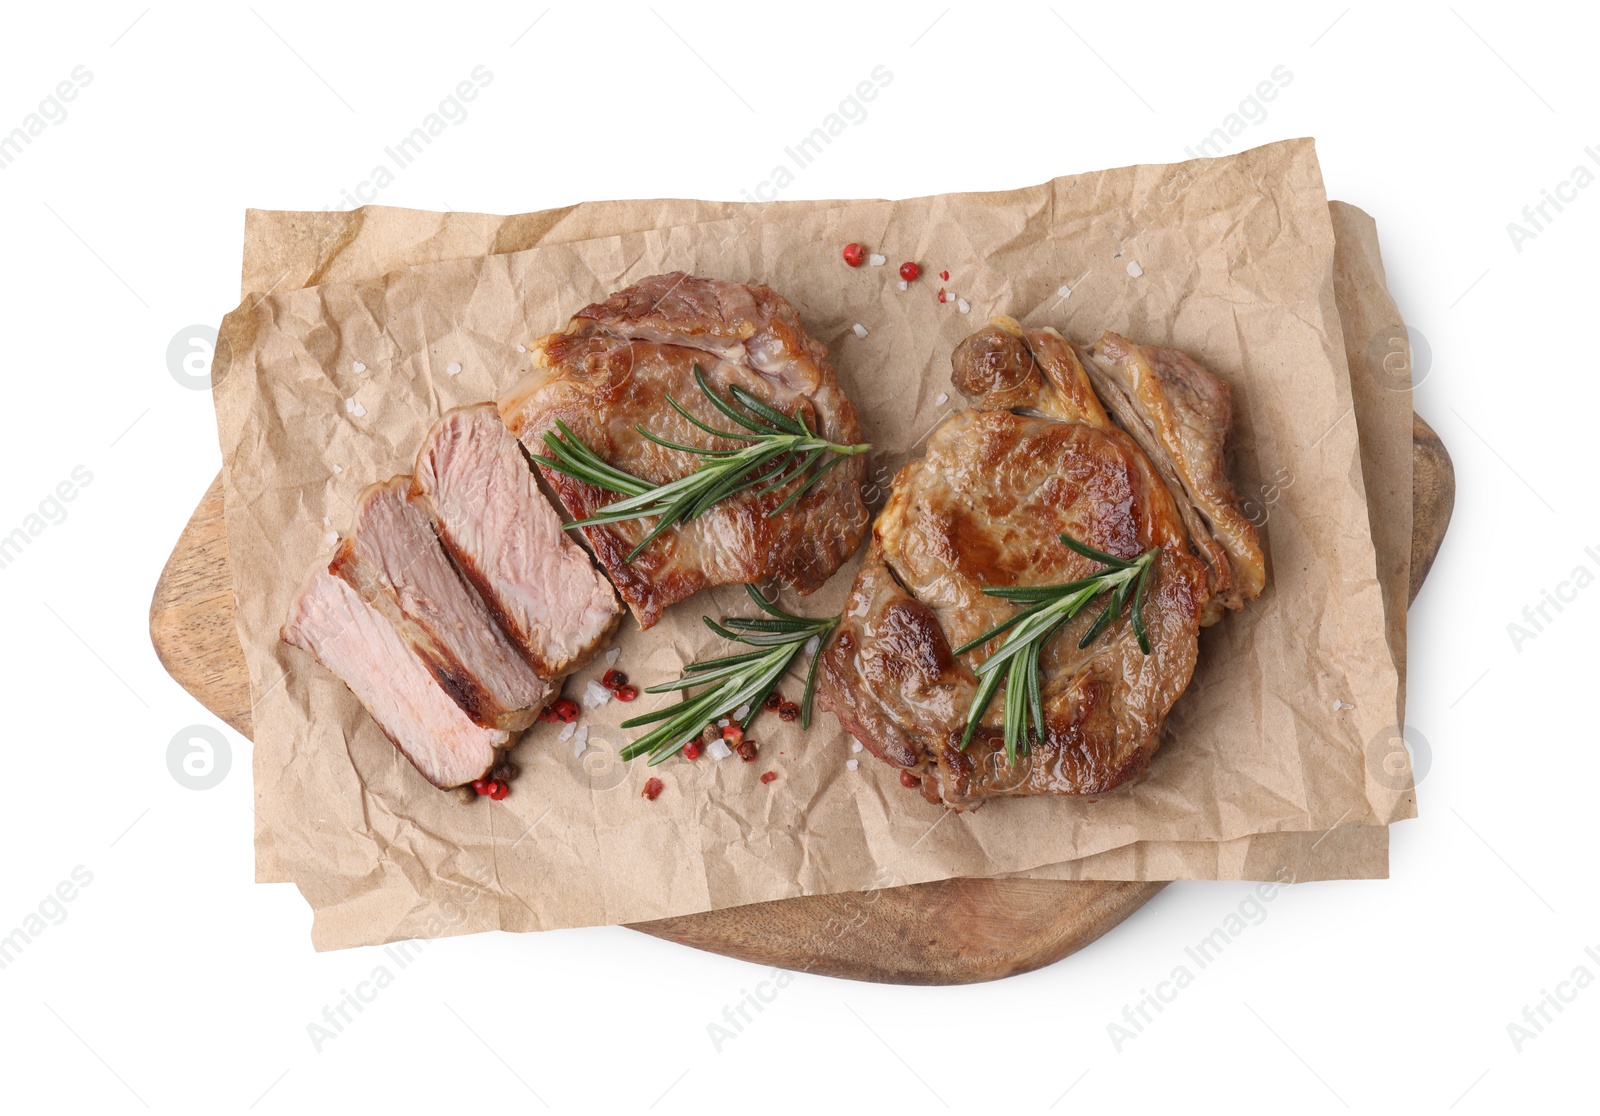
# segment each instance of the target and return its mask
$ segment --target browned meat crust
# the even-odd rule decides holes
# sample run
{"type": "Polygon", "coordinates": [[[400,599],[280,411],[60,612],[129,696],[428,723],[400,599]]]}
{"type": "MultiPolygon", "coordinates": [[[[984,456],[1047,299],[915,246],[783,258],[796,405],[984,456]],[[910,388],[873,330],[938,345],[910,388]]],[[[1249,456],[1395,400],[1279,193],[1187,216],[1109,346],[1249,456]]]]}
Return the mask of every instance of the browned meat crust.
{"type": "MultiPolygon", "coordinates": [[[[541,437],[559,418],[607,462],[655,484],[677,479],[698,467],[696,456],[653,444],[637,434],[637,424],[681,444],[721,449],[743,444],[707,435],[682,418],[665,402],[668,394],[703,421],[723,429],[729,425],[696,388],[692,371],[697,364],[722,396],[734,383],[788,414],[800,408],[813,428],[838,444],[858,443],[862,430],[854,407],[841,389],[825,348],[806,334],[793,307],[769,288],[673,274],[652,277],[579,312],[565,330],[534,343],[537,368],[499,402],[507,423],[535,456],[545,452],[541,437]]],[[[772,577],[803,594],[816,590],[859,546],[869,520],[860,496],[864,460],[848,458],[781,515],[767,516],[787,496],[787,488],[760,497],[749,489],[662,535],[630,564],[623,559],[652,525],[637,521],[583,529],[586,540],[643,628],[654,624],[668,606],[710,586],[759,582],[772,577]]],[[[616,496],[546,469],[544,478],[573,518],[589,516],[616,496]]]]}
{"type": "MultiPolygon", "coordinates": [[[[915,775],[928,799],[961,809],[995,796],[1104,794],[1141,775],[1160,744],[1164,720],[1193,675],[1201,621],[1213,600],[1211,573],[1191,542],[1188,488],[1170,486],[1134,438],[1110,420],[1075,349],[1053,330],[1025,330],[1008,319],[998,319],[956,349],[953,382],[976,406],[947,418],[928,438],[926,456],[901,468],[835,636],[824,650],[819,700],[876,756],[915,775]],[[971,668],[1000,645],[1000,637],[960,660],[950,652],[1011,615],[1017,606],[982,593],[985,587],[1061,584],[1089,574],[1096,566],[1059,543],[1061,532],[1117,556],[1132,558],[1153,546],[1161,548],[1142,615],[1151,637],[1152,654],[1140,651],[1129,620],[1121,618],[1084,650],[1076,646],[1096,614],[1088,609],[1047,644],[1041,665],[1046,729],[1014,766],[1005,759],[999,697],[964,751],[958,746],[977,681],[971,668]]],[[[1202,436],[1188,447],[1186,461],[1206,461],[1202,436]]],[[[1228,500],[1211,475],[1207,495],[1225,510],[1228,500]]],[[[1212,437],[1228,426],[1212,422],[1212,437]]]]}

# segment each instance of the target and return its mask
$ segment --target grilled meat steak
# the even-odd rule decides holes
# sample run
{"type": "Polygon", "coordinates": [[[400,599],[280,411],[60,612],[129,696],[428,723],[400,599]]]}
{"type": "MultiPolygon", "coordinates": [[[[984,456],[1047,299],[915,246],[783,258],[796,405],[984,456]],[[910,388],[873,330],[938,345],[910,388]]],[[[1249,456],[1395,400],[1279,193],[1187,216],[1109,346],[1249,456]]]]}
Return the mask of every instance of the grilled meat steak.
{"type": "MultiPolygon", "coordinates": [[[[729,423],[698,390],[692,373],[697,364],[720,396],[735,384],[787,415],[799,409],[812,429],[835,443],[852,444],[862,440],[857,411],[841,389],[825,348],[807,335],[792,305],[768,288],[672,273],[651,277],[575,314],[566,329],[534,343],[535,368],[499,404],[507,424],[536,457],[547,452],[541,438],[560,419],[605,462],[656,485],[691,474],[700,462],[695,455],[657,445],[638,435],[637,425],[679,444],[716,449],[740,448],[744,443],[711,436],[671,409],[667,395],[713,428],[727,429],[729,423]]],[[[630,563],[624,559],[653,524],[641,520],[582,528],[591,548],[643,628],[653,625],[668,606],[710,586],[778,580],[804,594],[816,590],[858,547],[869,520],[859,493],[865,462],[853,456],[841,462],[785,512],[767,517],[792,490],[787,486],[762,496],[750,488],[663,533],[630,563]]],[[[574,518],[587,517],[618,497],[611,493],[548,469],[543,477],[574,518]]]]}
{"type": "Polygon", "coordinates": [[[314,569],[293,602],[281,637],[308,652],[349,687],[400,752],[436,787],[458,787],[486,775],[511,733],[474,724],[390,622],[351,587],[319,566],[314,569]]]}
{"type": "Polygon", "coordinates": [[[517,441],[502,422],[493,403],[452,409],[431,428],[418,455],[412,492],[431,508],[435,528],[460,570],[541,679],[555,680],[582,666],[611,635],[623,614],[614,590],[581,547],[565,534],[560,518],[537,487],[535,475],[517,441]]]}
{"type": "Polygon", "coordinates": [[[418,456],[418,473],[371,485],[359,496],[354,526],[325,568],[320,563],[293,602],[281,638],[308,651],[347,684],[382,729],[423,775],[440,787],[454,787],[486,775],[498,750],[529,725],[555,694],[561,677],[585,664],[613,632],[622,612],[614,592],[580,547],[566,536],[556,512],[537,488],[531,465],[491,403],[448,411],[430,431],[418,456]]]}
{"type": "MultiPolygon", "coordinates": [[[[1177,401],[1160,375],[1136,381],[1154,418],[1144,433],[1159,440],[1162,421],[1180,426],[1158,469],[1136,439],[1110,419],[1075,348],[1053,329],[1026,329],[1000,317],[956,348],[953,383],[975,406],[946,419],[928,438],[926,456],[900,469],[839,627],[823,654],[820,700],[878,758],[916,774],[927,799],[961,809],[998,795],[1103,794],[1142,774],[1159,744],[1164,719],[1193,674],[1201,622],[1218,604],[1258,594],[1263,563],[1253,530],[1238,512],[1220,465],[1230,417],[1226,387],[1184,357],[1178,383],[1206,404],[1177,401]],[[1084,650],[1076,646],[1100,610],[1087,608],[1044,646],[1041,673],[1046,730],[1013,765],[1005,756],[998,694],[966,749],[959,744],[977,683],[971,667],[1002,644],[998,635],[965,662],[951,652],[1012,615],[1018,606],[983,594],[984,587],[1057,585],[1090,575],[1098,566],[1059,543],[1062,532],[1106,553],[1131,559],[1152,547],[1160,548],[1141,613],[1153,646],[1148,657],[1140,650],[1129,618],[1121,616],[1084,650]],[[1190,523],[1224,524],[1238,555],[1210,533],[1194,538],[1190,523]]],[[[1126,366],[1126,359],[1103,337],[1101,359],[1126,366]]]]}

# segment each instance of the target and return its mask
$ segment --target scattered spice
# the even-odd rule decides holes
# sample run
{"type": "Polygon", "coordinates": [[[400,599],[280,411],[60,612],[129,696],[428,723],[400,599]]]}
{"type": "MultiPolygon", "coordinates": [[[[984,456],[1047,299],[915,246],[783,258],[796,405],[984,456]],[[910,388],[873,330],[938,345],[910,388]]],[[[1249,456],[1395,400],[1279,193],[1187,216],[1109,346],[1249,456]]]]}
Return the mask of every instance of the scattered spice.
{"type": "Polygon", "coordinates": [[[776,771],[766,771],[760,777],[760,781],[764,784],[770,784],[778,778],[776,771]]]}
{"type": "Polygon", "coordinates": [[[484,795],[488,793],[490,780],[486,778],[481,778],[473,781],[470,785],[473,792],[479,795],[484,795]]]}
{"type": "Polygon", "coordinates": [[[494,801],[500,801],[507,797],[510,789],[507,783],[496,780],[490,782],[487,794],[494,801]]]}
{"type": "Polygon", "coordinates": [[[722,729],[722,737],[732,746],[736,747],[744,740],[744,731],[739,725],[731,723],[722,729]]]}
{"type": "Polygon", "coordinates": [[[690,760],[697,760],[702,752],[698,740],[687,743],[683,751],[686,758],[690,760]]]}
{"type": "Polygon", "coordinates": [[[564,723],[572,723],[576,721],[579,715],[579,708],[576,702],[567,698],[558,699],[549,709],[554,715],[554,719],[564,723]]]}
{"type": "Polygon", "coordinates": [[[638,697],[638,689],[632,685],[621,685],[614,691],[616,699],[623,702],[631,702],[638,697]]]}
{"type": "Polygon", "coordinates": [[[783,699],[780,694],[775,690],[768,692],[763,701],[763,708],[768,711],[778,711],[783,699]]]}
{"type": "Polygon", "coordinates": [[[950,278],[950,272],[947,270],[942,270],[940,273],[940,278],[943,280],[948,282],[950,278]]]}
{"type": "Polygon", "coordinates": [[[494,767],[491,773],[491,778],[508,784],[520,774],[520,767],[508,761],[503,761],[494,767]]]}
{"type": "Polygon", "coordinates": [[[478,796],[477,792],[469,785],[455,788],[455,793],[458,801],[465,805],[475,801],[478,796]]]}
{"type": "Polygon", "coordinates": [[[738,743],[734,749],[744,762],[753,762],[757,757],[758,751],[754,741],[746,739],[738,743]]]}
{"type": "Polygon", "coordinates": [[[942,304],[946,301],[946,291],[942,286],[937,293],[938,302],[942,304]]]}
{"type": "Polygon", "coordinates": [[[899,776],[902,786],[909,788],[917,788],[920,784],[920,778],[908,770],[902,769],[899,776]]]}
{"type": "Polygon", "coordinates": [[[780,719],[787,722],[792,722],[798,719],[800,712],[800,707],[795,703],[788,701],[781,702],[778,712],[780,719]]]}
{"type": "Polygon", "coordinates": [[[614,668],[606,671],[602,679],[602,685],[608,689],[614,691],[628,682],[627,675],[623,672],[614,668]]]}
{"type": "Polygon", "coordinates": [[[920,277],[921,271],[920,266],[915,262],[911,261],[907,261],[900,266],[899,273],[900,277],[908,283],[916,280],[920,277]]]}
{"type": "Polygon", "coordinates": [[[664,789],[664,784],[660,778],[651,777],[645,784],[641,795],[648,800],[654,801],[664,789]]]}
{"type": "Polygon", "coordinates": [[[866,253],[862,245],[852,241],[844,247],[842,255],[846,263],[851,267],[858,267],[865,261],[866,253]]]}

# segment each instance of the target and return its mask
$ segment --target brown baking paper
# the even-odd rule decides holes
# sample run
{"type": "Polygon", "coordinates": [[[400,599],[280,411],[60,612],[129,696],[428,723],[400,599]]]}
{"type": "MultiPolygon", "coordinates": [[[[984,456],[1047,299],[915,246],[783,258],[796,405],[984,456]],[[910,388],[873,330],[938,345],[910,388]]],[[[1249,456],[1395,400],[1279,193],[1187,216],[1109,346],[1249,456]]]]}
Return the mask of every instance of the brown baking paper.
{"type": "MultiPolygon", "coordinates": [[[[318,281],[370,277],[423,262],[508,251],[591,236],[737,215],[741,204],[673,200],[648,203],[595,202],[553,211],[506,217],[369,207],[349,212],[296,213],[249,211],[244,248],[244,292],[297,288],[318,281]]],[[[1390,358],[1392,346],[1405,337],[1397,310],[1385,287],[1375,227],[1368,215],[1345,203],[1331,202],[1336,244],[1334,269],[1341,321],[1353,376],[1354,418],[1358,424],[1370,517],[1389,626],[1390,647],[1404,684],[1404,606],[1409,573],[1412,504],[1409,376],[1402,380],[1372,362],[1390,358]]],[[[1386,875],[1387,828],[1346,824],[1332,831],[1267,833],[1220,842],[1144,842],[1011,875],[1063,879],[1145,879],[1197,877],[1310,880],[1386,875]]],[[[272,828],[261,823],[257,836],[257,879],[263,882],[289,882],[277,860],[272,828]]],[[[1398,764],[1400,783],[1410,785],[1409,758],[1397,741],[1376,741],[1368,764],[1398,764]]],[[[849,203],[803,201],[780,203],[772,208],[797,212],[849,203]]]]}
{"type": "MultiPolygon", "coordinates": [[[[1311,144],[1300,140],[1209,162],[1078,175],[1028,190],[813,209],[773,208],[691,226],[667,226],[651,202],[629,233],[420,267],[248,300],[225,324],[234,362],[216,388],[239,624],[256,698],[258,807],[279,863],[317,909],[316,942],[325,947],[440,933],[631,921],[805,893],[1037,869],[1150,842],[1218,842],[1386,823],[1411,811],[1409,794],[1367,777],[1366,744],[1393,722],[1399,691],[1374,561],[1351,392],[1332,284],[1333,235],[1311,144]],[[542,725],[517,750],[525,774],[504,804],[463,807],[419,781],[338,682],[275,638],[289,596],[311,561],[328,550],[322,518],[344,527],[354,495],[366,481],[406,469],[424,428],[442,409],[502,392],[527,364],[516,346],[560,325],[575,308],[645,275],[672,267],[775,285],[833,352],[878,451],[873,465],[884,480],[948,409],[948,351],[993,311],[1090,339],[1103,326],[1188,349],[1235,385],[1241,489],[1273,493],[1264,530],[1273,579],[1262,601],[1204,634],[1201,666],[1144,784],[1098,802],[1000,801],[967,815],[946,814],[901,791],[892,770],[869,760],[847,771],[848,741],[825,716],[806,738],[775,721],[758,723],[763,761],[669,765],[668,792],[651,805],[637,797],[645,772],[608,765],[624,710],[614,705],[587,713],[595,746],[579,761],[542,725]],[[929,282],[900,293],[891,268],[844,270],[835,249],[850,238],[944,269],[972,313],[936,302],[929,282]]],[[[623,631],[623,666],[650,683],[706,647],[698,613],[741,608],[739,594],[723,591],[688,602],[652,632],[623,631]]],[[[817,614],[838,605],[851,569],[800,607],[817,614]]],[[[1246,874],[1249,857],[1217,858],[1214,875],[1246,874]]]]}

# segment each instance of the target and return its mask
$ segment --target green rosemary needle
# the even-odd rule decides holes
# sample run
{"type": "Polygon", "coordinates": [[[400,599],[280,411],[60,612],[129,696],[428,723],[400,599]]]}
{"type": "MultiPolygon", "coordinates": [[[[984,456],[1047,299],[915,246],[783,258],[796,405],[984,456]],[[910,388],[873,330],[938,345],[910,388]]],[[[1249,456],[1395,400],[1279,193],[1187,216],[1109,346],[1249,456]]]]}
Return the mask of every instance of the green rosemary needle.
{"type": "Polygon", "coordinates": [[[1113,594],[1103,611],[1077,644],[1084,649],[1104,632],[1132,597],[1131,624],[1142,653],[1148,655],[1152,650],[1140,607],[1159,548],[1153,547],[1132,560],[1116,558],[1062,534],[1059,539],[1073,551],[1107,567],[1079,580],[1057,586],[984,588],[983,593],[1029,606],[955,651],[956,655],[968,653],[1003,632],[1011,632],[996,651],[974,669],[980,681],[969,711],[960,747],[966,747],[1003,680],[1006,686],[1003,710],[1004,742],[1008,763],[1015,764],[1018,753],[1028,749],[1027,719],[1042,738],[1045,731],[1039,666],[1042,649],[1058,630],[1104,592],[1113,594]]]}
{"type": "Polygon", "coordinates": [[[652,767],[675,754],[716,719],[746,709],[739,726],[746,729],[761,709],[765,699],[803,651],[811,655],[801,707],[801,727],[809,727],[821,644],[841,618],[811,619],[794,615],[767,601],[753,586],[745,586],[752,600],[768,615],[763,618],[724,618],[721,623],[702,617],[711,630],[726,639],[757,648],[753,651],[689,663],[680,679],[645,689],[646,693],[682,692],[705,685],[710,688],[675,704],[622,722],[623,729],[652,724],[657,726],[622,749],[620,756],[626,761],[647,754],[652,767]]]}
{"type": "Polygon", "coordinates": [[[749,444],[736,449],[711,449],[670,441],[639,425],[634,428],[646,439],[665,448],[689,453],[703,459],[695,471],[668,483],[655,485],[606,463],[560,420],[556,421],[557,432],[546,431],[542,439],[553,456],[535,458],[544,467],[625,497],[569,526],[601,525],[654,517],[657,523],[624,559],[630,562],[669,527],[691,520],[728,497],[759,485],[758,498],[799,480],[799,484],[767,516],[775,516],[795,503],[841,460],[870,450],[870,444],[836,445],[810,429],[799,407],[793,416],[782,413],[735,384],[730,386],[733,403],[721,397],[709,385],[698,363],[693,368],[695,383],[710,402],[744,432],[719,429],[701,421],[668,394],[665,400],[693,426],[715,437],[749,444]]]}

